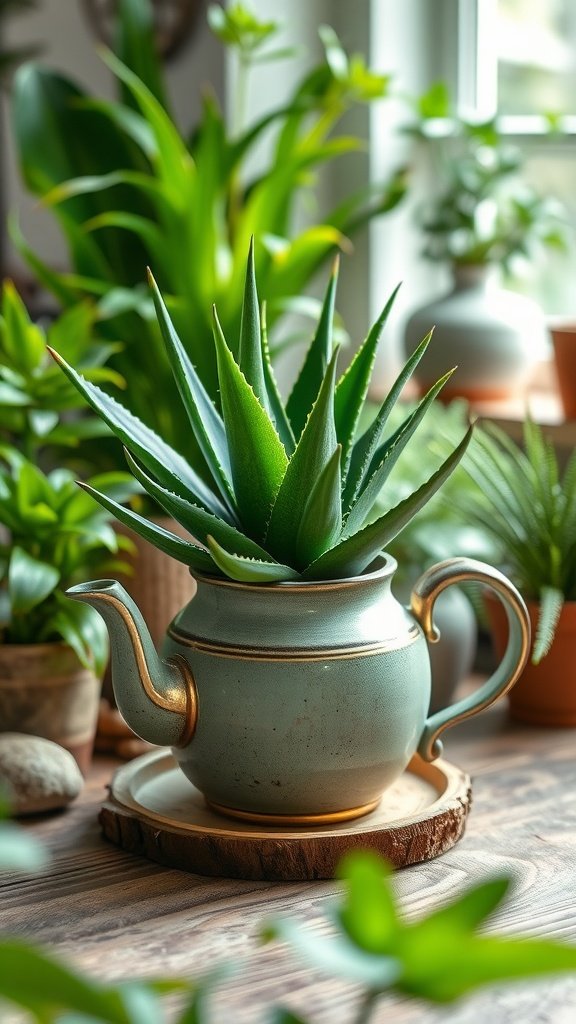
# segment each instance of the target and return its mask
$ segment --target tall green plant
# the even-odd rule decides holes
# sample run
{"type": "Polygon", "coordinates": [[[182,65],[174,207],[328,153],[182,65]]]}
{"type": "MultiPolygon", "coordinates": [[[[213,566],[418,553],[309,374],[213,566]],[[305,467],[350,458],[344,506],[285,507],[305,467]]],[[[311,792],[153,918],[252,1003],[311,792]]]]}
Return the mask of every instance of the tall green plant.
{"type": "MultiPolygon", "coordinates": [[[[120,55],[103,54],[121,91],[122,101],[95,100],[69,79],[32,64],[21,69],[16,78],[12,115],[22,174],[27,187],[54,210],[68,243],[73,273],[58,274],[41,262],[20,237],[19,245],[42,282],[67,306],[87,294],[96,296],[109,319],[99,329],[125,341],[110,363],[123,375],[130,374],[135,384],[128,399],[130,410],[179,449],[187,429],[143,280],[144,266],[153,268],[187,354],[211,397],[218,402],[217,371],[210,313],[211,302],[217,301],[222,327],[235,354],[239,342],[232,329],[241,310],[245,254],[252,234],[258,239],[255,257],[262,296],[267,302],[270,331],[291,299],[299,298],[320,265],[369,219],[394,207],[406,190],[403,171],[387,183],[349,196],[320,220],[301,230],[295,229],[296,204],[303,194],[317,195],[317,171],[328,162],[362,147],[359,139],[335,131],[348,108],[386,96],[389,78],[371,72],[359,56],[347,57],[333,33],[324,32],[326,58],[301,79],[284,102],[257,121],[232,134],[211,91],[203,94],[201,118],[190,134],[180,132],[169,111],[159,65],[153,61],[145,12],[149,0],[123,0],[120,6],[126,42],[120,55]],[[249,172],[251,157],[265,135],[272,139],[271,154],[257,173],[249,172]],[[126,62],[145,50],[147,57],[135,69],[126,62]]],[[[280,60],[283,54],[266,48],[279,28],[275,23],[259,23],[240,3],[212,12],[211,20],[223,44],[239,52],[244,75],[263,59],[280,60]]]]}
{"type": "Polygon", "coordinates": [[[396,294],[392,295],[344,374],[339,378],[332,329],[336,287],[336,268],[331,276],[317,329],[286,405],[276,387],[257,293],[254,252],[251,246],[246,273],[242,311],[233,335],[239,339],[237,360],[214,311],[214,341],[222,412],[216,410],[176,331],[156,283],[151,279],[156,311],[174,377],[188,421],[187,436],[194,436],[210,477],[207,483],[173,448],[109,396],[81,376],[60,355],[53,353],[69,378],[125,445],[130,468],[147,493],[190,532],[191,541],[179,538],[89,488],[102,505],[156,546],[201,572],[215,573],[250,582],[298,579],[328,579],[360,574],[442,485],[462,457],[471,436],[471,427],[436,471],[412,493],[385,514],[364,525],[390,473],[450,373],[439,380],[393,433],[384,437],[387,420],[429,341],[427,337],[407,362],[367,430],[356,440],[356,432],[376,356],[378,343],[396,294]]]}

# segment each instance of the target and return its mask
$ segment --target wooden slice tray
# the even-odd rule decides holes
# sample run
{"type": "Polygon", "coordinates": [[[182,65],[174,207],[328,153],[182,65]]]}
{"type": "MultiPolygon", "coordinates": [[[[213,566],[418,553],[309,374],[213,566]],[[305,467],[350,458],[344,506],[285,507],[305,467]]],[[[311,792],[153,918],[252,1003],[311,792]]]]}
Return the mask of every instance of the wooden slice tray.
{"type": "Polygon", "coordinates": [[[352,848],[373,848],[397,867],[432,859],[450,849],[463,834],[471,800],[470,777],[444,759],[429,765],[416,756],[398,781],[386,791],[377,809],[362,818],[336,825],[286,828],[230,820],[209,809],[199,791],[186,779],[169,751],[162,748],[147,754],[116,770],[99,818],[105,837],[126,850],[172,867],[204,875],[261,880],[297,880],[331,878],[342,855],[352,848]]]}
{"type": "Polygon", "coordinates": [[[309,827],[263,826],[223,817],[207,807],[201,794],[183,775],[169,751],[162,749],[143,756],[117,770],[110,786],[110,795],[100,809],[99,821],[107,839],[123,849],[169,866],[225,878],[289,881],[332,878],[340,857],[348,850],[361,847],[374,849],[397,867],[429,860],[447,851],[461,838],[470,804],[470,781],[467,775],[446,760],[428,764],[415,756],[399,780],[385,792],[377,809],[353,822],[309,827]]]}

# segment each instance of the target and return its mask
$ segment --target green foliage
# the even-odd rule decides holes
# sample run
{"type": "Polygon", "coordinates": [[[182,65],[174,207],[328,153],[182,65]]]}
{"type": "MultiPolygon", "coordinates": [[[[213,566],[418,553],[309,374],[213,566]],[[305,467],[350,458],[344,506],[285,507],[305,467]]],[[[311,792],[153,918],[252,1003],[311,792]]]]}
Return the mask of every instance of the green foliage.
{"type": "MultiPolygon", "coordinates": [[[[83,367],[88,380],[123,385],[117,373],[104,365],[117,345],[93,339],[94,310],[88,302],[69,308],[45,331],[32,321],[11,281],[5,281],[2,289],[0,307],[0,642],[22,644],[61,640],[70,645],[84,665],[103,673],[107,655],[107,638],[99,616],[83,606],[74,606],[62,596],[63,588],[106,570],[129,571],[121,552],[132,547],[131,542],[117,536],[109,524],[110,516],[76,487],[75,474],[68,468],[51,469],[55,462],[65,465],[69,461],[83,468],[92,463],[84,448],[88,439],[100,440],[111,433],[99,418],[89,415],[85,402],[54,364],[47,351],[46,339],[83,367]]],[[[93,476],[93,482],[120,502],[133,493],[137,486],[127,473],[112,473],[93,476]]]]}
{"type": "Polygon", "coordinates": [[[533,663],[539,662],[548,651],[553,639],[556,625],[564,601],[576,599],[576,452],[572,455],[565,469],[561,472],[554,446],[544,437],[542,429],[527,418],[524,424],[524,446],[518,445],[494,425],[476,430],[474,446],[470,449],[465,468],[477,487],[459,497],[458,512],[463,520],[480,528],[494,544],[499,561],[526,598],[540,603],[539,619],[532,656],[533,663]]]}
{"type": "Polygon", "coordinates": [[[380,994],[391,990],[402,995],[442,1004],[453,1002],[487,984],[576,969],[576,950],[553,941],[478,935],[478,930],[503,901],[510,882],[503,877],[474,885],[441,909],[414,923],[404,921],[393,897],[388,870],[379,857],[368,852],[357,852],[345,858],[340,867],[345,883],[344,899],[334,915],[335,936],[312,934],[291,919],[278,919],[266,926],[264,939],[283,939],[304,956],[308,964],[362,984],[365,990],[364,1005],[372,1007],[380,994]]]}
{"type": "MultiPolygon", "coordinates": [[[[79,491],[72,473],[63,469],[45,474],[15,449],[0,446],[0,525],[3,529],[0,544],[0,643],[38,643],[61,639],[73,649],[82,663],[102,674],[108,653],[107,634],[100,617],[87,607],[73,604],[63,596],[62,590],[97,573],[129,570],[122,558],[122,550],[132,546],[111,528],[108,515],[88,496],[79,491]]],[[[124,474],[105,474],[92,478],[92,484],[121,501],[128,491],[124,474]]]]}
{"type": "Polygon", "coordinates": [[[520,257],[528,260],[545,248],[565,249],[567,234],[567,216],[559,201],[547,196],[542,196],[522,177],[523,157],[519,149],[502,136],[496,119],[480,123],[455,115],[450,95],[444,83],[438,82],[415,103],[417,119],[408,129],[429,151],[434,162],[434,178],[439,184],[438,193],[424,205],[421,226],[427,237],[424,255],[433,261],[444,260],[457,264],[477,264],[496,263],[505,268],[520,257]]]}
{"type": "Polygon", "coordinates": [[[53,353],[72,383],[127,447],[130,467],[145,490],[191,534],[192,541],[184,541],[145,522],[90,486],[85,487],[101,504],[142,535],[198,571],[222,574],[251,583],[297,579],[334,579],[362,573],[386,545],[430,499],[454,469],[470,441],[471,427],[432,475],[389,511],[366,525],[366,520],[392,467],[413,436],[425,412],[449,375],[440,380],[390,437],[381,440],[385,422],[428,342],[426,338],[401,372],[374,421],[358,439],[354,440],[368,390],[378,342],[392,303],[391,299],[344,374],[338,379],[332,329],[336,268],[329,283],[319,324],[293,389],[300,401],[282,406],[274,383],[259,312],[254,261],[251,248],[245,277],[243,306],[234,336],[242,338],[237,362],[215,314],[214,333],[222,414],[213,406],[182,345],[155,281],[151,280],[158,319],[191,430],[203,455],[209,484],[200,479],[178,454],[110,397],[76,371],[58,353],[53,353]]]}
{"type": "MultiPolygon", "coordinates": [[[[461,463],[438,492],[390,544],[386,550],[398,560],[398,570],[394,577],[412,583],[424,569],[441,560],[463,554],[491,563],[498,561],[498,550],[483,529],[463,518],[459,510],[461,500],[477,493],[477,487],[465,469],[476,446],[477,426],[474,437],[461,463]]],[[[400,502],[424,482],[429,471],[440,464],[450,446],[455,444],[465,428],[469,413],[468,403],[456,400],[447,405],[435,400],[430,407],[418,434],[419,445],[408,446],[397,466],[376,500],[375,508],[381,514],[400,502]],[[429,456],[426,461],[421,457],[424,448],[429,456]]],[[[393,433],[399,428],[405,416],[416,407],[411,403],[405,407],[393,410],[390,417],[390,427],[393,433]]],[[[377,410],[372,404],[366,412],[370,418],[367,422],[374,421],[377,410]]]]}
{"type": "Polygon", "coordinates": [[[97,340],[94,335],[94,304],[85,302],[69,309],[51,324],[46,331],[32,320],[11,281],[4,281],[0,298],[0,434],[5,441],[15,445],[31,459],[39,458],[41,449],[50,446],[53,461],[64,464],[71,458],[80,462],[78,451],[81,442],[99,438],[110,433],[98,418],[86,415],[86,405],[76,391],[55,367],[46,350],[47,341],[77,364],[91,381],[123,387],[123,379],[104,364],[119,346],[97,340]]]}
{"type": "MultiPolygon", "coordinates": [[[[260,240],[255,259],[271,332],[283,312],[298,303],[315,271],[354,233],[373,217],[392,208],[405,194],[405,175],[402,169],[390,181],[349,196],[319,221],[297,232],[295,225],[296,203],[305,195],[316,198],[318,172],[327,163],[361,148],[359,139],[335,131],[349,107],[386,96],[389,80],[370,71],[359,56],[348,57],[332,31],[323,29],[326,57],[295,85],[292,94],[254,123],[246,125],[241,111],[231,132],[211,92],[204,94],[200,121],[189,137],[177,128],[168,108],[160,63],[154,64],[146,0],[123,0],[120,6],[122,22],[118,55],[105,55],[123,100],[109,102],[91,97],[74,82],[34,64],[25,65],[16,76],[12,114],[21,169],[26,186],[52,208],[67,239],[73,273],[58,274],[40,261],[13,228],[16,240],[40,280],[67,306],[88,295],[98,300],[98,334],[107,339],[123,338],[124,347],[112,355],[110,365],[135,383],[128,397],[129,409],[178,449],[187,424],[143,284],[144,267],[150,266],[157,277],[186,352],[210,396],[217,401],[217,371],[209,306],[216,300],[224,333],[236,355],[238,340],[232,328],[238,323],[243,296],[243,264],[251,235],[260,240]],[[255,176],[251,169],[253,154],[264,137],[271,140],[271,153],[255,176]]],[[[239,80],[234,91],[241,107],[246,75],[259,61],[283,59],[287,54],[274,46],[277,25],[258,21],[242,4],[210,8],[210,23],[223,43],[240,56],[239,80]]]]}

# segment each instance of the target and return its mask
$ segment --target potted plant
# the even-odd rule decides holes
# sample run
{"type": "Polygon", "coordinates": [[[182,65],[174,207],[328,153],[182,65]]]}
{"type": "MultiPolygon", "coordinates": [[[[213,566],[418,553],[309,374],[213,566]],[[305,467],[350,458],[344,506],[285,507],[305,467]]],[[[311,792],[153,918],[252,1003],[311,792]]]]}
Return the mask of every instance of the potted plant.
{"type": "MultiPolygon", "coordinates": [[[[509,698],[511,714],[519,720],[542,726],[576,726],[576,696],[572,682],[576,620],[576,454],[561,471],[554,447],[544,436],[542,429],[528,418],[524,424],[524,446],[518,445],[493,424],[477,430],[466,460],[466,470],[476,485],[475,490],[466,492],[458,503],[458,511],[465,521],[479,527],[493,543],[501,565],[510,575],[526,599],[535,637],[531,658],[509,698]]],[[[489,596],[487,600],[497,653],[501,652],[506,641],[506,623],[489,596]]]]}
{"type": "Polygon", "coordinates": [[[182,345],[155,282],[152,289],[159,322],[187,416],[210,469],[210,482],[130,413],[54,354],[68,377],[125,444],[130,468],[149,494],[185,526],[191,538],[183,541],[88,486],[98,502],[163,550],[189,565],[198,582],[197,595],[171,625],[163,650],[168,660],[158,658],[138,609],[115,581],[103,580],[70,588],[69,596],[98,607],[114,637],[112,668],[119,708],[142,738],[174,747],[180,767],[215,809],[268,822],[335,821],[363,814],[376,805],[384,788],[402,773],[416,748],[429,760],[440,754],[439,734],[449,723],[486,705],[511,685],[526,655],[528,622],[521,598],[501,574],[482,564],[459,559],[431,568],[416,585],[410,616],[389,592],[395,561],[379,553],[438,489],[460,460],[470,440],[471,427],[438,469],[417,490],[384,515],[365,525],[376,495],[450,373],[438,381],[392,436],[382,438],[388,415],[424,351],[428,338],[406,365],[366,432],[353,440],[390,302],[341,377],[331,336],[337,272],[330,280],[317,330],[291,394],[284,405],[275,386],[257,293],[252,247],[247,265],[237,362],[214,315],[214,335],[222,413],[214,407],[182,345]],[[433,636],[432,609],[436,597],[451,581],[476,578],[493,585],[508,607],[513,625],[506,663],[474,698],[427,718],[430,673],[425,636],[433,636]]]}
{"type": "MultiPolygon", "coordinates": [[[[323,165],[362,149],[361,139],[337,131],[342,117],[351,107],[386,97],[390,78],[369,70],[361,56],[348,57],[332,31],[323,31],[325,58],[295,84],[293,93],[255,122],[246,122],[246,111],[237,111],[230,127],[210,89],[205,91],[199,123],[182,133],[171,114],[160,60],[154,54],[150,0],[121,0],[119,11],[123,29],[116,54],[103,54],[118,87],[118,100],[95,99],[68,78],[32,63],[22,66],[15,80],[12,110],[14,136],[25,185],[55,212],[68,243],[72,274],[54,272],[20,241],[20,249],[41,281],[66,306],[89,294],[100,303],[99,333],[124,343],[109,364],[123,375],[129,369],[135,386],[123,398],[129,409],[177,448],[187,427],[143,279],[144,266],[157,266],[160,284],[187,352],[212,398],[218,401],[209,304],[217,301],[224,330],[235,347],[233,327],[241,315],[244,257],[252,234],[262,239],[256,257],[261,293],[267,302],[269,332],[288,309],[302,312],[304,292],[317,270],[371,218],[394,207],[406,189],[404,168],[390,180],[345,197],[338,206],[300,230],[297,226],[297,206],[306,197],[310,209],[317,201],[317,178],[323,165]],[[263,138],[273,139],[269,157],[262,154],[263,138]]],[[[246,96],[248,76],[257,65],[291,57],[275,44],[280,25],[259,20],[240,3],[210,9],[210,22],[220,41],[239,58],[235,97],[246,96]]]]}
{"type": "MultiPolygon", "coordinates": [[[[72,468],[53,468],[54,460],[71,462],[84,473],[90,463],[86,450],[78,452],[79,439],[102,438],[102,422],[92,416],[77,416],[85,407],[76,390],[61,375],[46,352],[46,338],[41,328],[32,322],[11,282],[3,283],[0,324],[0,730],[35,734],[58,742],[72,752],[83,770],[87,768],[96,722],[101,679],[107,659],[107,640],[98,617],[87,609],[75,609],[61,591],[89,571],[109,569],[119,571],[126,566],[120,553],[131,547],[130,542],[117,536],[102,508],[78,492],[72,468]]],[[[117,383],[119,375],[103,366],[111,347],[95,342],[90,333],[91,311],[85,306],[67,312],[49,328],[48,338],[83,363],[89,379],[117,383]]],[[[126,474],[100,473],[92,478],[121,501],[133,490],[126,474]]]]}
{"type": "Polygon", "coordinates": [[[406,350],[413,351],[424,329],[436,324],[435,344],[420,364],[417,376],[422,387],[435,378],[437,365],[459,365],[444,399],[458,395],[473,401],[505,399],[521,395],[536,362],[546,356],[550,342],[541,308],[525,295],[501,288],[498,277],[524,261],[525,266],[548,248],[565,248],[565,216],[558,200],[540,195],[524,178],[521,152],[500,134],[497,120],[480,123],[453,114],[446,88],[439,83],[420,100],[418,120],[410,129],[419,141],[421,151],[432,158],[432,172],[439,188],[424,205],[420,227],[426,239],[423,255],[434,263],[448,263],[454,277],[451,292],[413,312],[405,327],[406,350]],[[443,126],[441,138],[438,131],[439,118],[443,126]]]}

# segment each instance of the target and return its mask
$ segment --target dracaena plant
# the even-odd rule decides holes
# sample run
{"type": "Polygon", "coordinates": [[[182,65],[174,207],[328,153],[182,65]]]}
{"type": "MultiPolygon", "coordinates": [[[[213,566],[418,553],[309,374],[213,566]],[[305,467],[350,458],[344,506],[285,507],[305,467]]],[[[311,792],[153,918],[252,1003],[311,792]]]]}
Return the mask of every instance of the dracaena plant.
{"type": "Polygon", "coordinates": [[[238,361],[234,356],[214,311],[214,340],[222,413],[213,405],[182,345],[154,280],[150,279],[159,323],[191,432],[205,460],[204,476],[118,403],[80,375],[60,357],[56,357],[72,382],[124,443],[130,468],[148,494],[189,531],[192,539],[184,541],[92,490],[98,502],[157,546],[198,571],[250,582],[339,578],[361,573],[444,482],[464,454],[472,428],[433,474],[411,494],[385,514],[366,525],[372,507],[394,465],[450,373],[441,378],[393,433],[383,438],[386,421],[427,344],[426,338],[404,367],[371,424],[358,439],[356,429],[368,388],[380,336],[394,298],[394,293],[345,372],[339,377],[332,330],[337,268],[331,276],[317,329],[289,398],[284,405],[274,379],[257,295],[253,246],[248,259],[241,318],[237,327],[238,361]]]}
{"type": "MultiPolygon", "coordinates": [[[[241,313],[244,258],[252,234],[263,240],[256,258],[262,296],[267,300],[269,330],[294,302],[301,308],[306,287],[318,268],[371,218],[392,208],[405,192],[405,174],[401,169],[390,180],[349,195],[321,219],[297,231],[295,214],[303,196],[316,200],[319,168],[362,147],[360,139],[336,131],[343,114],[353,106],[387,96],[389,77],[372,72],[359,56],[349,58],[332,32],[324,30],[325,58],[295,84],[293,92],[256,121],[237,116],[231,128],[210,91],[204,94],[199,122],[191,132],[181,132],[171,115],[161,68],[150,41],[151,23],[149,0],[121,0],[122,46],[104,56],[118,86],[119,100],[97,100],[72,81],[31,63],[16,75],[12,110],[14,134],[25,185],[53,209],[68,242],[72,273],[55,273],[19,238],[19,246],[39,278],[66,307],[88,293],[99,301],[99,333],[125,343],[109,364],[135,382],[126,399],[129,409],[177,448],[187,429],[141,272],[146,265],[158,268],[159,282],[187,353],[212,398],[217,399],[217,374],[209,310],[216,300],[224,331],[234,349],[237,341],[231,328],[241,313]],[[261,156],[262,137],[274,139],[269,158],[261,156]]],[[[276,63],[286,55],[274,44],[279,26],[273,22],[260,22],[239,3],[212,12],[211,23],[223,44],[239,54],[241,75],[266,60],[276,63]]],[[[240,81],[234,91],[237,97],[245,91],[240,81]]]]}

